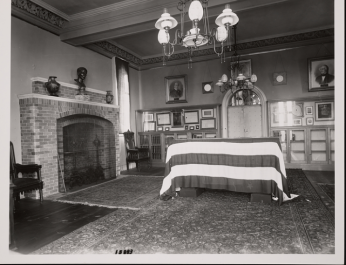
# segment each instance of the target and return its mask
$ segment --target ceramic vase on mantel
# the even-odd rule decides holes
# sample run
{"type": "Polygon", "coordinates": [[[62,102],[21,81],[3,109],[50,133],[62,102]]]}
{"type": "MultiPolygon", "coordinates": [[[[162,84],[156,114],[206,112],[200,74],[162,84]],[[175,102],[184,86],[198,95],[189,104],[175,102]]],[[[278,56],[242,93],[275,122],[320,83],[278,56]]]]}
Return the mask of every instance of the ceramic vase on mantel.
{"type": "Polygon", "coordinates": [[[54,76],[50,76],[48,79],[48,82],[44,83],[44,86],[47,90],[51,96],[55,96],[58,97],[58,95],[57,94],[60,88],[60,84],[54,79],[58,78],[54,76]]]}
{"type": "Polygon", "coordinates": [[[106,102],[107,104],[111,104],[113,101],[114,95],[113,97],[112,91],[107,91],[106,98],[106,102]]]}

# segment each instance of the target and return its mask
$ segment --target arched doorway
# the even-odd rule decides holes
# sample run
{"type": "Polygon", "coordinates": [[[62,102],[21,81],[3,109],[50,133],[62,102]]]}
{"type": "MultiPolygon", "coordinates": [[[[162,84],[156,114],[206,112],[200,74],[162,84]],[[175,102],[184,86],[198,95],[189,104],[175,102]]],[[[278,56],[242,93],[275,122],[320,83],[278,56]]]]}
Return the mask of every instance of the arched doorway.
{"type": "Polygon", "coordinates": [[[267,100],[265,95],[258,87],[254,86],[248,93],[237,90],[233,94],[231,90],[227,91],[223,99],[221,108],[222,118],[222,137],[225,138],[254,137],[267,137],[267,111],[266,106],[267,100]],[[255,104],[251,103],[250,100],[251,99],[255,104]]]}

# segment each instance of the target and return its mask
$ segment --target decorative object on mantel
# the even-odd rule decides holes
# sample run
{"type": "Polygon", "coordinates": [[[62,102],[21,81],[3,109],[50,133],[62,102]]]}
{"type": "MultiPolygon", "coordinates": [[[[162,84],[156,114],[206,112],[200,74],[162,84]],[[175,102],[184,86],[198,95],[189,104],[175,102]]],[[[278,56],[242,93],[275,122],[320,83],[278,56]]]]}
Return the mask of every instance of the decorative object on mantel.
{"type": "Polygon", "coordinates": [[[191,0],[180,0],[178,3],[177,8],[180,12],[181,18],[181,29],[177,29],[175,33],[175,38],[173,42],[169,42],[170,39],[169,30],[179,25],[176,19],[170,16],[165,7],[163,13],[155,24],[155,28],[159,29],[158,38],[159,43],[163,46],[163,65],[166,65],[165,56],[170,57],[174,52],[174,46],[177,45],[187,47],[189,55],[188,68],[192,67],[192,60],[193,50],[207,44],[213,44],[215,53],[219,56],[221,55],[221,63],[223,54],[225,62],[225,54],[227,49],[231,50],[229,28],[237,24],[239,20],[238,16],[230,10],[230,5],[226,4],[222,13],[216,18],[215,22],[219,28],[214,28],[210,30],[208,12],[208,0],[192,0],[188,11],[189,17],[192,22],[193,27],[185,33],[184,27],[186,10],[186,4],[191,0]],[[203,31],[198,26],[198,22],[203,19],[203,31]],[[216,47],[216,43],[221,43],[221,47],[217,52],[216,47]]]}
{"type": "Polygon", "coordinates": [[[55,96],[58,97],[58,95],[57,94],[60,88],[60,84],[54,79],[58,78],[54,76],[50,76],[48,80],[48,82],[44,83],[44,86],[47,90],[51,96],[55,96]]]}
{"type": "Polygon", "coordinates": [[[113,101],[114,97],[112,93],[112,91],[107,91],[106,98],[106,102],[107,104],[111,104],[113,101]]]}
{"type": "Polygon", "coordinates": [[[77,72],[78,78],[73,80],[77,81],[76,82],[79,88],[79,91],[75,97],[78,100],[88,101],[90,100],[90,96],[85,93],[86,85],[85,87],[84,81],[87,75],[87,69],[83,67],[79,67],[77,70],[77,72]]]}

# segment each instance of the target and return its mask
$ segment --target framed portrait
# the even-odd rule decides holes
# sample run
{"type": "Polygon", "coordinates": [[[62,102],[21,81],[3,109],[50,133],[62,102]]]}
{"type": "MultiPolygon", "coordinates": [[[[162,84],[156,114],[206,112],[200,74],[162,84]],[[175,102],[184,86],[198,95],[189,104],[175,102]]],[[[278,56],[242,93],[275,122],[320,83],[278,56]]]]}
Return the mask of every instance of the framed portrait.
{"type": "Polygon", "coordinates": [[[204,118],[202,119],[201,120],[201,129],[215,129],[216,127],[216,119],[214,118],[204,118]]]}
{"type": "Polygon", "coordinates": [[[250,78],[252,73],[251,66],[251,59],[247,60],[245,60],[239,61],[239,67],[235,67],[237,63],[235,62],[231,62],[230,66],[231,70],[231,74],[233,78],[235,78],[240,74],[238,73],[242,73],[246,78],[250,78]]]}
{"type": "Polygon", "coordinates": [[[194,130],[195,127],[193,126],[189,126],[189,130],[194,130]]]}
{"type": "Polygon", "coordinates": [[[200,110],[202,111],[202,118],[213,118],[214,116],[214,109],[204,109],[200,110]]]}
{"type": "Polygon", "coordinates": [[[156,122],[154,121],[146,121],[145,123],[144,121],[144,125],[143,128],[144,132],[155,131],[156,131],[156,122]]]}
{"type": "Polygon", "coordinates": [[[313,106],[307,106],[305,109],[305,114],[308,115],[313,115],[313,106]]]}
{"type": "Polygon", "coordinates": [[[163,131],[163,127],[157,127],[157,131],[163,131]]]}
{"type": "Polygon", "coordinates": [[[315,105],[315,112],[316,110],[315,117],[316,121],[323,121],[334,120],[334,103],[332,102],[316,102],[315,105]]]}
{"type": "Polygon", "coordinates": [[[184,114],[184,123],[187,124],[194,124],[199,123],[199,114],[198,110],[194,111],[185,111],[184,114]]]}
{"type": "Polygon", "coordinates": [[[293,119],[293,126],[301,126],[302,124],[302,119],[293,119]]]}
{"type": "Polygon", "coordinates": [[[187,103],[186,97],[187,85],[187,75],[180,75],[178,76],[169,76],[164,78],[165,82],[166,96],[166,104],[177,103],[187,103]]]}
{"type": "Polygon", "coordinates": [[[171,125],[170,113],[168,112],[166,113],[158,113],[156,114],[157,118],[156,121],[157,119],[157,123],[158,127],[160,124],[160,126],[165,125],[171,125]]]}
{"type": "Polygon", "coordinates": [[[310,92],[324,90],[329,90],[334,89],[334,75],[335,71],[334,64],[334,57],[330,56],[327,57],[311,58],[308,59],[308,66],[309,86],[308,91],[310,92]]]}
{"type": "Polygon", "coordinates": [[[307,119],[306,117],[306,125],[313,125],[314,123],[314,119],[312,117],[308,117],[307,119]]]}
{"type": "Polygon", "coordinates": [[[154,121],[154,114],[152,113],[146,113],[142,114],[144,115],[144,121],[154,121]]]}
{"type": "Polygon", "coordinates": [[[172,120],[173,124],[172,127],[183,127],[184,123],[183,125],[183,117],[182,112],[172,112],[172,120]]]}

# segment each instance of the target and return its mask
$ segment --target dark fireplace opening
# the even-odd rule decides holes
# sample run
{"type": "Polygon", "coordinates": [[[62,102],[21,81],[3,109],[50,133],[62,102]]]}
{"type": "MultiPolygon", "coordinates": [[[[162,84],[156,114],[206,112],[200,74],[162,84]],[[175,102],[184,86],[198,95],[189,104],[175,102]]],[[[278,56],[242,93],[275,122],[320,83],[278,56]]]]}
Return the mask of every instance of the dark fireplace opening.
{"type": "Polygon", "coordinates": [[[61,158],[63,167],[63,180],[62,185],[64,186],[61,192],[68,191],[86,185],[99,182],[110,177],[115,177],[115,146],[113,125],[109,121],[96,117],[91,117],[87,115],[76,115],[63,122],[62,131],[62,148],[60,149],[59,156],[61,158]]]}

